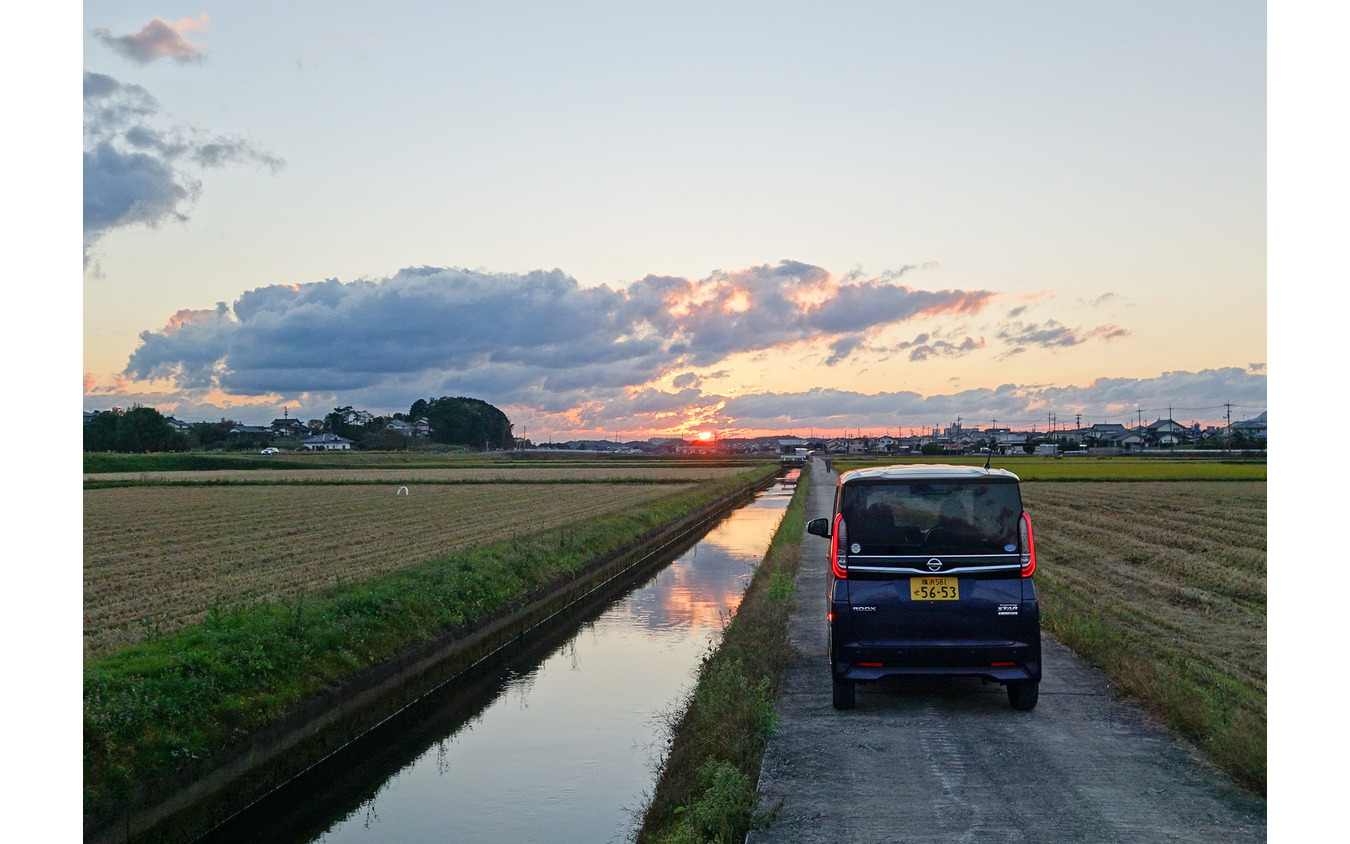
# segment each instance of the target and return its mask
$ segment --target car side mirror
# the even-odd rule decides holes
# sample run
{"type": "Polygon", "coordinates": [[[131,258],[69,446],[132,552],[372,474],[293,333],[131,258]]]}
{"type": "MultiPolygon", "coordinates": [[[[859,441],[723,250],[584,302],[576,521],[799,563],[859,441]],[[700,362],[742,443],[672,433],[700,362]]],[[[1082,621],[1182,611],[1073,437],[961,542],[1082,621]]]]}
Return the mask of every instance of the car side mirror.
{"type": "Polygon", "coordinates": [[[810,534],[828,538],[830,535],[830,523],[828,518],[817,518],[809,521],[806,526],[806,530],[810,534]]]}

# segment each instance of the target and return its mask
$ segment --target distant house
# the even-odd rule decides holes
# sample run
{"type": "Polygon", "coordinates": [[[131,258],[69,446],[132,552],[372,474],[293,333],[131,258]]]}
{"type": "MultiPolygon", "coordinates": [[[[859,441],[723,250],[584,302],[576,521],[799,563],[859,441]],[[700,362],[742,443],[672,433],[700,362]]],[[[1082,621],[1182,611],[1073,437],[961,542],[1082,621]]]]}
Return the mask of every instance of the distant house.
{"type": "Polygon", "coordinates": [[[1141,432],[1146,429],[1141,428],[1135,428],[1128,431],[1123,435],[1114,440],[1113,446],[1125,450],[1130,450],[1141,449],[1146,445],[1145,440],[1141,432]]]}
{"type": "Polygon", "coordinates": [[[1090,445],[1109,446],[1118,446],[1121,440],[1131,435],[1131,431],[1122,424],[1116,423],[1097,423],[1085,430],[1085,439],[1090,445]]]}
{"type": "Polygon", "coordinates": [[[1166,420],[1159,419],[1153,423],[1145,427],[1141,432],[1146,444],[1157,447],[1173,446],[1189,440],[1190,429],[1170,419],[1166,420]]]}
{"type": "Polygon", "coordinates": [[[298,420],[289,418],[280,418],[273,420],[269,426],[269,430],[273,435],[283,437],[304,436],[309,434],[309,429],[303,423],[298,420]]]}
{"type": "Polygon", "coordinates": [[[1230,429],[1232,433],[1255,439],[1267,439],[1267,412],[1263,412],[1258,416],[1252,419],[1233,423],[1230,429]]]}
{"type": "Polygon", "coordinates": [[[415,435],[415,429],[412,423],[402,420],[392,420],[386,424],[386,430],[390,432],[398,433],[408,437],[415,435]]]}
{"type": "Polygon", "coordinates": [[[312,451],[317,450],[350,450],[353,440],[342,437],[329,433],[325,433],[302,440],[300,444],[304,449],[312,451]]]}

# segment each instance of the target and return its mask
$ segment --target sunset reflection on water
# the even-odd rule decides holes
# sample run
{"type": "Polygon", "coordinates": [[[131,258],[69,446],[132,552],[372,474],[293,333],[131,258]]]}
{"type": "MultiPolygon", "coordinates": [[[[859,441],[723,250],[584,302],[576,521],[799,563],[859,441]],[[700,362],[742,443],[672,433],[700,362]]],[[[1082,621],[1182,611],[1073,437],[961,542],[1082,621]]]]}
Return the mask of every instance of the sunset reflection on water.
{"type": "Polygon", "coordinates": [[[780,484],[732,514],[675,561],[583,628],[534,669],[511,678],[494,701],[458,730],[435,739],[395,775],[369,785],[368,797],[320,836],[277,840],[319,842],[527,841],[586,842],[622,840],[632,816],[653,784],[666,716],[680,706],[694,680],[698,665],[734,611],[785,510],[793,489],[780,484]]]}

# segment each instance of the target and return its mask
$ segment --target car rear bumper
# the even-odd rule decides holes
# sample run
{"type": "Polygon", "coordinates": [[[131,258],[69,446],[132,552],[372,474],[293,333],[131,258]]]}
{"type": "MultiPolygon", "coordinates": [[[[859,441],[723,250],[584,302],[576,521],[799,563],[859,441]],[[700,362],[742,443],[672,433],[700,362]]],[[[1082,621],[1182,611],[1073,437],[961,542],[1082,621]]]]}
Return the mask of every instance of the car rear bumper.
{"type": "Polygon", "coordinates": [[[832,671],[835,678],[867,682],[890,676],[919,677],[978,677],[993,682],[1003,683],[1041,680],[1040,644],[1015,643],[1007,645],[985,646],[921,646],[898,648],[880,648],[861,646],[845,646],[832,656],[832,671]]]}

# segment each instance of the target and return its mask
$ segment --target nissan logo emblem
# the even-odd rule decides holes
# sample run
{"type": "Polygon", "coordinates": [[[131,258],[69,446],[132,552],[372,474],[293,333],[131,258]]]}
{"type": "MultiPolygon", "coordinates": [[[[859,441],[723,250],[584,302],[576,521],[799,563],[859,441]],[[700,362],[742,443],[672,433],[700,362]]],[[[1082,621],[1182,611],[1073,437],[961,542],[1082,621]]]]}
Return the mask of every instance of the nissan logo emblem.
{"type": "Polygon", "coordinates": [[[933,558],[927,561],[927,567],[934,572],[939,571],[942,567],[942,563],[938,558],[933,558]]]}

